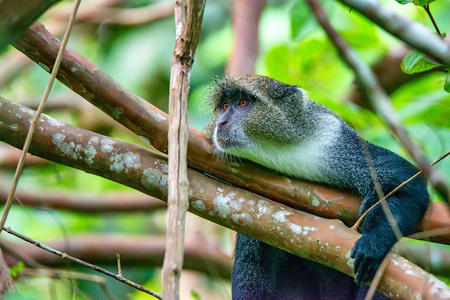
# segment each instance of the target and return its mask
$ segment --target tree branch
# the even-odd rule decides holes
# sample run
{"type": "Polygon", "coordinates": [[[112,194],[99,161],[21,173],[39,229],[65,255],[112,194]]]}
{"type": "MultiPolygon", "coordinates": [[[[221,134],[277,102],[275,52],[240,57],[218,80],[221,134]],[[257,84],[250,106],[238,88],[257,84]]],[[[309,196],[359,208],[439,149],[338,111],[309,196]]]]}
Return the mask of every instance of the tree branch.
{"type": "MultiPolygon", "coordinates": [[[[249,161],[243,160],[242,164],[231,164],[226,159],[215,156],[205,134],[190,127],[189,133],[188,160],[190,167],[213,175],[227,181],[234,185],[251,191],[289,206],[328,218],[338,218],[348,225],[356,221],[361,200],[351,194],[320,185],[282,176],[249,161]]],[[[105,73],[71,49],[67,49],[57,78],[70,88],[136,134],[146,137],[155,148],[163,152],[167,151],[168,116],[160,110],[124,88],[105,73]]],[[[42,24],[34,24],[21,39],[16,41],[14,46],[42,66],[48,66],[51,59],[55,57],[60,44],[58,40],[44,28],[42,24]]],[[[443,212],[446,216],[450,216],[450,209],[447,205],[432,202],[429,207],[436,207],[440,209],[430,209],[431,215],[427,220],[440,225],[427,224],[424,228],[450,227],[450,218],[438,218],[432,217],[437,213],[443,212]]],[[[449,233],[444,240],[450,241],[449,233]]]]}
{"type": "Polygon", "coordinates": [[[16,1],[0,0],[0,51],[11,42],[32,24],[37,18],[54,4],[61,0],[14,0],[16,1]]]}
{"type": "Polygon", "coordinates": [[[33,240],[15,231],[8,227],[9,228],[3,228],[4,231],[40,248],[46,251],[54,254],[64,259],[77,263],[113,278],[132,287],[142,291],[153,296],[158,299],[162,299],[161,295],[152,291],[121,276],[115,274],[107,270],[92,264],[86,262],[59,251],[41,243],[37,240],[33,240]]]}
{"type": "MultiPolygon", "coordinates": [[[[348,256],[360,234],[346,227],[339,220],[329,220],[298,211],[255,194],[226,184],[188,168],[188,176],[191,184],[189,192],[189,211],[201,217],[237,231],[304,258],[307,258],[353,276],[352,260],[348,256]]],[[[43,115],[40,120],[30,152],[63,164],[116,181],[155,197],[165,200],[167,193],[167,160],[137,145],[116,140],[69,125],[43,115]]],[[[378,288],[383,293],[395,292],[399,299],[410,299],[418,296],[439,298],[450,292],[450,288],[443,283],[411,263],[395,254],[389,254],[389,264],[385,275],[382,279],[378,288]],[[405,284],[409,289],[404,289],[405,284]]],[[[17,147],[21,147],[25,138],[33,112],[26,108],[0,98],[0,139],[17,147]]]]}
{"type": "Polygon", "coordinates": [[[425,26],[417,22],[405,18],[390,10],[385,6],[376,0],[338,0],[343,4],[357,11],[376,24],[394,36],[398,38],[414,48],[422,51],[448,67],[450,67],[450,45],[436,35],[425,26]]]}

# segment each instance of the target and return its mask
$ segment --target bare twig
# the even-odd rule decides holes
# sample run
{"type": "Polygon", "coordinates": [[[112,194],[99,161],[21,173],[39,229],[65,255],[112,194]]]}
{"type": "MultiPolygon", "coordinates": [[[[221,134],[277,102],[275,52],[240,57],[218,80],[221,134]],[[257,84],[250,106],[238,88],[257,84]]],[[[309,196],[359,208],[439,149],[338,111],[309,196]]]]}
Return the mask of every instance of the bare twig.
{"type": "Polygon", "coordinates": [[[439,37],[443,38],[443,37],[435,20],[430,10],[429,5],[429,4],[423,6],[424,9],[428,15],[436,31],[439,36],[439,37]]]}
{"type": "MultiPolygon", "coordinates": [[[[392,195],[400,189],[409,183],[416,178],[421,174],[422,174],[422,170],[418,172],[413,176],[399,185],[385,196],[381,198],[381,199],[369,208],[355,223],[351,228],[356,230],[358,228],[365,217],[369,212],[371,210],[380,203],[384,200],[392,195]]],[[[449,151],[443,155],[432,163],[431,165],[433,166],[439,162],[450,154],[450,151],[449,151]]]]}
{"type": "Polygon", "coordinates": [[[434,34],[425,26],[419,23],[405,18],[390,10],[384,5],[377,0],[338,0],[350,8],[354,9],[379,26],[391,34],[395,36],[409,45],[413,48],[418,49],[439,61],[448,67],[450,67],[450,45],[434,34]]]}
{"type": "MultiPolygon", "coordinates": [[[[382,118],[392,130],[403,146],[424,173],[433,187],[443,198],[448,203],[450,203],[450,191],[444,177],[437,171],[432,169],[424,155],[418,146],[412,141],[402,125],[399,117],[396,113],[386,93],[379,84],[376,77],[370,68],[360,57],[334,29],[331,25],[321,5],[315,0],[308,0],[309,5],[313,11],[316,18],[338,51],[341,57],[345,62],[353,71],[362,89],[367,96],[373,108],[382,118]]],[[[444,43],[447,50],[447,57],[450,67],[450,48],[445,42],[438,38],[434,37],[439,40],[439,43],[444,43]]],[[[377,9],[381,7],[376,0],[368,0],[363,3],[369,2],[368,6],[376,4],[377,9]]],[[[360,0],[340,0],[344,3],[360,4],[360,0]]],[[[432,38],[428,37],[426,43],[432,38]]],[[[427,35],[434,35],[429,33],[427,35]]]]}
{"type": "Polygon", "coordinates": [[[54,254],[63,258],[84,266],[111,277],[132,287],[142,291],[158,299],[162,299],[161,295],[150,290],[123,277],[115,274],[107,270],[92,264],[86,262],[54,249],[43,244],[38,241],[25,236],[15,231],[8,227],[9,228],[3,228],[4,231],[38,247],[44,250],[54,254]]]}
{"type": "Polygon", "coordinates": [[[31,143],[37,123],[41,114],[43,110],[47,99],[49,95],[54,81],[58,72],[70,34],[72,29],[77,11],[82,0],[77,0],[74,6],[62,43],[55,62],[53,68],[49,81],[38,109],[35,114],[22,150],[22,154],[17,167],[12,185],[9,193],[0,224],[0,234],[6,221],[14,196],[15,191],[25,162],[25,158],[31,143]]]}
{"type": "Polygon", "coordinates": [[[121,276],[122,276],[122,271],[120,257],[120,253],[119,255],[117,248],[116,251],[116,256],[118,268],[118,275],[121,276]]]}
{"type": "Polygon", "coordinates": [[[374,294],[375,294],[376,288],[378,285],[382,277],[382,276],[386,269],[389,263],[389,258],[386,256],[383,260],[378,269],[370,285],[370,287],[365,297],[365,300],[369,300],[372,299],[374,294]]]}
{"type": "MultiPolygon", "coordinates": [[[[165,236],[132,235],[128,234],[89,234],[72,236],[65,239],[54,239],[45,241],[46,246],[69,253],[73,256],[96,265],[104,265],[117,266],[117,259],[111,256],[111,251],[117,250],[120,254],[122,267],[142,266],[151,267],[161,267],[163,262],[166,240],[165,236]]],[[[185,241],[185,258],[183,269],[204,273],[209,276],[229,280],[231,275],[232,258],[223,252],[219,246],[207,237],[199,234],[188,234],[185,241]]],[[[27,244],[11,242],[5,239],[0,239],[0,245],[5,254],[5,260],[10,266],[22,261],[28,266],[36,268],[45,266],[50,267],[61,267],[66,263],[51,253],[45,252],[31,244],[27,244]]]]}
{"type": "Polygon", "coordinates": [[[175,15],[176,37],[175,47],[172,57],[169,103],[169,121],[168,144],[169,164],[168,187],[168,217],[166,251],[162,270],[163,280],[163,295],[168,299],[179,299],[179,279],[183,263],[185,219],[188,202],[188,195],[189,183],[187,175],[187,142],[188,136],[187,113],[187,107],[190,85],[190,75],[196,49],[199,39],[205,4],[205,0],[194,0],[188,2],[184,1],[175,1],[175,15]]]}

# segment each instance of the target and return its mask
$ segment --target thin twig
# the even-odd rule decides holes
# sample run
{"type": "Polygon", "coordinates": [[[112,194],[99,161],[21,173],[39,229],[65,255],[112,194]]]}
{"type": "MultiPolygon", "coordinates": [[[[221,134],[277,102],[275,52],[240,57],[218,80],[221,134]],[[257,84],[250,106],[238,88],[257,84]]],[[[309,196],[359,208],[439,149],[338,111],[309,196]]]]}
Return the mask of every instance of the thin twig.
{"type": "MultiPolygon", "coordinates": [[[[382,203],[382,208],[387,217],[389,223],[398,241],[402,238],[402,234],[395,219],[389,206],[386,202],[381,200],[386,198],[382,190],[382,188],[377,176],[369,150],[367,144],[366,140],[361,137],[359,139],[363,149],[366,160],[368,164],[370,173],[375,186],[379,201],[377,203],[382,203]]],[[[355,228],[351,228],[357,230],[355,228]]]]}
{"type": "Polygon", "coordinates": [[[385,270],[389,264],[389,260],[390,261],[388,256],[386,256],[383,260],[378,269],[370,285],[370,287],[366,295],[364,300],[369,300],[373,298],[374,294],[379,283],[385,270]]]}
{"type": "Polygon", "coordinates": [[[439,228],[415,233],[408,236],[408,238],[415,239],[427,239],[431,237],[442,235],[444,235],[450,233],[450,227],[446,227],[442,228],[439,228]]]}
{"type": "Polygon", "coordinates": [[[431,13],[429,6],[429,3],[428,5],[424,5],[423,7],[424,9],[427,13],[430,18],[430,20],[431,20],[434,27],[436,31],[441,38],[443,38],[443,37],[436,22],[435,21],[435,20],[432,14],[431,13]]]}
{"type": "Polygon", "coordinates": [[[117,248],[116,251],[116,256],[118,267],[118,275],[121,276],[122,276],[122,270],[121,266],[120,253],[119,255],[117,248]]]}
{"type": "Polygon", "coordinates": [[[29,129],[28,134],[23,147],[21,156],[17,166],[13,182],[9,193],[0,224],[0,234],[6,221],[10,208],[12,204],[19,179],[22,172],[25,161],[25,158],[31,143],[35,130],[38,121],[41,115],[44,108],[60,66],[64,53],[66,47],[72,30],[75,19],[76,14],[82,0],[77,0],[74,7],[60,48],[47,86],[42,99],[38,108],[35,114],[32,122],[29,129]]]}
{"type": "Polygon", "coordinates": [[[102,273],[113,278],[134,288],[144,292],[158,299],[162,299],[161,295],[148,289],[121,276],[115,274],[111,272],[96,265],[94,265],[54,249],[43,244],[38,241],[25,236],[13,230],[9,226],[2,229],[10,234],[15,236],[44,250],[54,254],[63,258],[82,265],[89,268],[94,270],[100,273],[102,273]]]}
{"type": "MultiPolygon", "coordinates": [[[[355,230],[359,227],[364,218],[369,212],[371,210],[377,205],[384,200],[392,195],[400,189],[409,183],[417,177],[422,173],[422,169],[410,178],[402,183],[373,205],[359,218],[351,228],[355,230]]],[[[439,162],[450,154],[450,150],[443,155],[432,163],[431,165],[433,166],[439,162]]]]}

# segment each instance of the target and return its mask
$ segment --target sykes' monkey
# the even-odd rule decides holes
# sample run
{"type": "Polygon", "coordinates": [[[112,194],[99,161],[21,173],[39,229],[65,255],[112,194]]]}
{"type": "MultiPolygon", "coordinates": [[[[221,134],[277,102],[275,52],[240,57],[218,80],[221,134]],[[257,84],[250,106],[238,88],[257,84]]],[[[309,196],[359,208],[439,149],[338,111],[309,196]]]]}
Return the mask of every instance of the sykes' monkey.
{"type": "MultiPolygon", "coordinates": [[[[304,90],[296,86],[286,84],[264,76],[247,75],[236,79],[228,78],[218,80],[210,92],[209,101],[213,107],[213,116],[206,128],[216,152],[245,158],[287,175],[327,185],[354,193],[363,199],[359,214],[363,213],[378,200],[376,189],[359,136],[349,125],[327,108],[309,99],[304,90]]],[[[397,241],[396,237],[380,204],[367,214],[362,227],[362,236],[356,243],[351,253],[354,260],[355,282],[349,276],[324,266],[290,254],[238,233],[232,277],[233,299],[354,299],[363,297],[365,288],[358,286],[372,279],[382,260],[397,241]]],[[[425,213],[429,200],[426,184],[422,178],[417,178],[386,200],[403,236],[412,232],[425,213]]],[[[409,162],[388,150],[366,142],[376,176],[385,195],[417,172],[409,162]]],[[[380,294],[376,295],[380,298],[385,298],[380,294]]]]}

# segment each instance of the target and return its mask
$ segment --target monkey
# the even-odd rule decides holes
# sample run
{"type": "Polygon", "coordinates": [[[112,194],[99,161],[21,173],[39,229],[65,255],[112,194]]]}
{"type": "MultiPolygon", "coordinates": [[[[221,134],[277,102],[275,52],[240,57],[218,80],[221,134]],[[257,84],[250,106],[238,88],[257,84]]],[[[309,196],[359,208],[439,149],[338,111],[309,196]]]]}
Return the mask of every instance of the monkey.
{"type": "MultiPolygon", "coordinates": [[[[395,153],[364,140],[342,119],[326,107],[310,99],[306,91],[295,85],[290,85],[261,75],[245,75],[238,78],[227,77],[215,80],[206,99],[212,113],[212,118],[205,128],[216,154],[247,159],[285,175],[326,185],[356,194],[362,199],[359,217],[379,200],[375,181],[385,195],[418,172],[415,166],[395,153]],[[364,150],[362,143],[368,147],[364,150]],[[372,179],[375,172],[376,180],[372,179]]],[[[234,265],[232,272],[232,298],[236,300],[259,299],[363,299],[368,288],[364,283],[371,281],[384,258],[396,242],[397,238],[381,206],[377,205],[367,215],[362,226],[362,233],[351,252],[354,263],[355,278],[320,264],[296,256],[242,234],[237,234],[234,265]]],[[[429,203],[429,197],[425,180],[418,177],[388,198],[387,202],[402,236],[410,234],[424,215],[429,203]]],[[[387,299],[383,294],[376,292],[375,299],[387,299]]]]}

